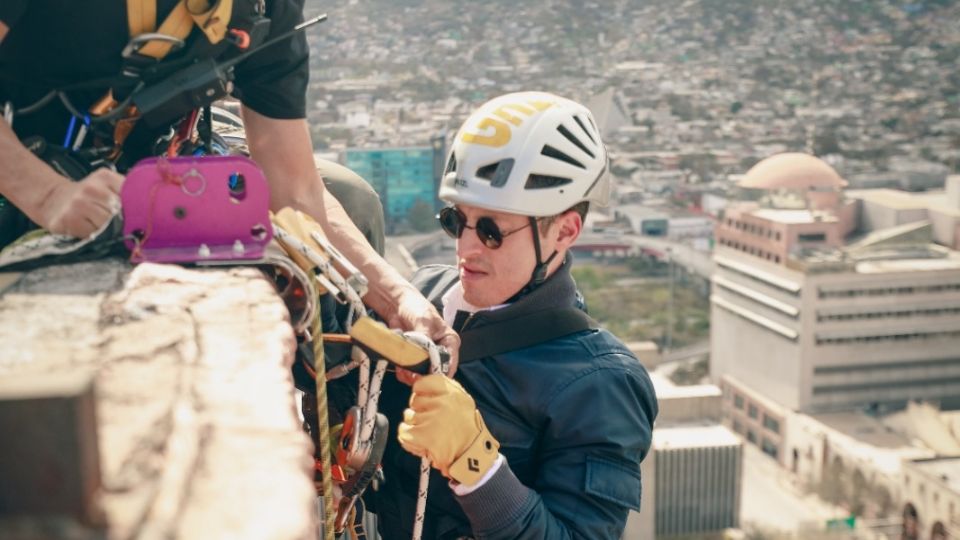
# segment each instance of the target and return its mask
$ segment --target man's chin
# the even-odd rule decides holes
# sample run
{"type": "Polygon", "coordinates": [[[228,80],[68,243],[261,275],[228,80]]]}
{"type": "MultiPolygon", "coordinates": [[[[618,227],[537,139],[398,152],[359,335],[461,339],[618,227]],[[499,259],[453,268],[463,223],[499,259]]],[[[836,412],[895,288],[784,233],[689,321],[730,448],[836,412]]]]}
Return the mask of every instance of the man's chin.
{"type": "Polygon", "coordinates": [[[472,306],[481,309],[483,309],[504,304],[512,295],[495,297],[491,293],[492,291],[478,283],[462,283],[464,294],[464,300],[472,306]]]}
{"type": "Polygon", "coordinates": [[[489,301],[481,294],[477,294],[478,291],[474,290],[474,287],[465,284],[463,285],[464,293],[463,297],[465,301],[472,306],[478,308],[485,308],[490,306],[489,301]]]}

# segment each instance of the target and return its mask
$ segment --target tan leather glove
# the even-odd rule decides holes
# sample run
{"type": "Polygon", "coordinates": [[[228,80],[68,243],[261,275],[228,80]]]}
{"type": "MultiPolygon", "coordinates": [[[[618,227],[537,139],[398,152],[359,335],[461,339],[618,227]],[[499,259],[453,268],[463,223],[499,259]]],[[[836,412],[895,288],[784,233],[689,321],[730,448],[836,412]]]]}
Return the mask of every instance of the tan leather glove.
{"type": "Polygon", "coordinates": [[[404,422],[398,427],[398,439],[403,448],[415,455],[428,458],[434,466],[447,478],[466,485],[476,484],[492,466],[498,455],[499,443],[488,431],[473,399],[457,381],[438,374],[421,377],[413,386],[409,406],[404,413],[404,422]]]}

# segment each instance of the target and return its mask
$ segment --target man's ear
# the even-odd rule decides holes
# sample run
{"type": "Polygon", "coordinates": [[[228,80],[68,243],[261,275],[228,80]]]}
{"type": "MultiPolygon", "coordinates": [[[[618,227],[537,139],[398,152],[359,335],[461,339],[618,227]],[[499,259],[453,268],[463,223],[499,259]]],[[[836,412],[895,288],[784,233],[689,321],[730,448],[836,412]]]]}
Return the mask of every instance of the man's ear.
{"type": "Polygon", "coordinates": [[[0,21],[0,41],[1,43],[9,30],[9,27],[2,21],[0,21]]]}
{"type": "Polygon", "coordinates": [[[581,233],[583,226],[583,222],[579,213],[573,210],[568,210],[559,216],[556,221],[557,229],[557,250],[565,250],[572,246],[581,233]]]}

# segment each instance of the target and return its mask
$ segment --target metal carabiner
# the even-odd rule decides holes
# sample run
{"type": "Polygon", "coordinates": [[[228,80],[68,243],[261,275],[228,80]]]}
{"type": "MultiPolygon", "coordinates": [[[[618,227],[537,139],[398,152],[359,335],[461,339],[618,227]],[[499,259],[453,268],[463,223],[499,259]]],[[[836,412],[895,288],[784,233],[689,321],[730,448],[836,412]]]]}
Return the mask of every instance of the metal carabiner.
{"type": "Polygon", "coordinates": [[[122,58],[129,60],[133,58],[134,54],[139,53],[140,49],[150,42],[155,41],[162,41],[172,44],[171,52],[181,49],[185,45],[185,41],[170,35],[152,32],[154,33],[145,33],[132,37],[123,49],[121,53],[122,58]]]}

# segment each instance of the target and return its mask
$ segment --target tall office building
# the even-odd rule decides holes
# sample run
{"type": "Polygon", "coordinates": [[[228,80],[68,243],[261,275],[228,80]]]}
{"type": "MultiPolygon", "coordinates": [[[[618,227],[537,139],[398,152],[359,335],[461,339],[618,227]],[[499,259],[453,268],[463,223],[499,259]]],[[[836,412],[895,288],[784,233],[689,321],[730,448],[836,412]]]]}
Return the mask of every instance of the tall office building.
{"type": "Polygon", "coordinates": [[[411,208],[419,202],[427,204],[432,212],[438,209],[437,193],[446,155],[444,137],[438,136],[431,139],[430,146],[373,149],[346,149],[344,159],[345,165],[370,182],[379,195],[383,205],[387,226],[391,230],[406,222],[411,208]]]}
{"type": "Polygon", "coordinates": [[[827,163],[805,154],[781,154],[758,163],[741,180],[745,200],[729,205],[717,225],[711,318],[711,374],[724,390],[724,412],[732,428],[786,465],[783,447],[784,420],[789,412],[811,413],[855,409],[880,410],[918,399],[939,401],[945,406],[960,406],[960,187],[960,177],[949,177],[945,192],[911,193],[889,190],[844,191],[845,183],[827,163]]]}

